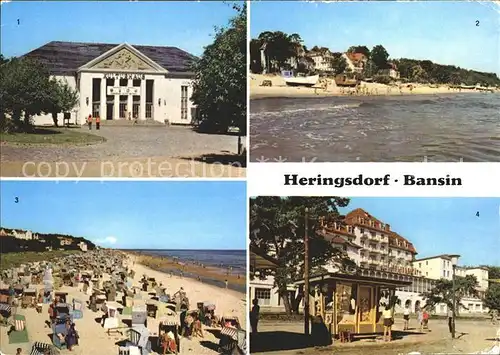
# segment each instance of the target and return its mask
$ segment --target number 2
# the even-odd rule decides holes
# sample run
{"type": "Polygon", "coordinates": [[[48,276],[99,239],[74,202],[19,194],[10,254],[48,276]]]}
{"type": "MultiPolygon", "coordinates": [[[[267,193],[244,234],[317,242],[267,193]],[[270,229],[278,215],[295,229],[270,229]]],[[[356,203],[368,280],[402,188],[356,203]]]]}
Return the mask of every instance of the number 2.
{"type": "Polygon", "coordinates": [[[480,27],[479,26],[480,21],[478,20],[476,20],[476,27],[480,27]]]}

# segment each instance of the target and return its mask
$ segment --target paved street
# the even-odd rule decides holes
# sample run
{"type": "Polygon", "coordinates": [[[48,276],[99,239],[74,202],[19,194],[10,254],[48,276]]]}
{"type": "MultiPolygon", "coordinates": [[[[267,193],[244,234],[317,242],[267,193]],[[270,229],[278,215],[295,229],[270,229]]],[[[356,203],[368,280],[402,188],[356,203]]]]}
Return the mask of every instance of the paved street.
{"type": "MultiPolygon", "coordinates": [[[[102,176],[98,172],[101,164],[114,164],[118,162],[125,162],[132,163],[138,160],[142,165],[145,160],[150,158],[157,162],[167,162],[172,165],[178,164],[191,159],[195,159],[193,171],[201,170],[203,164],[216,162],[229,159],[237,152],[237,137],[226,135],[202,134],[195,132],[190,127],[178,127],[124,126],[108,127],[104,126],[100,131],[93,130],[92,133],[104,136],[108,140],[103,143],[84,146],[68,146],[60,145],[46,146],[40,145],[24,146],[9,144],[2,144],[1,149],[2,176],[23,176],[22,167],[25,162],[46,163],[64,162],[69,163],[89,163],[82,176],[102,176]]],[[[221,161],[229,170],[237,170],[230,172],[225,172],[222,176],[244,175],[244,169],[240,168],[233,169],[226,161],[221,161]]],[[[81,132],[88,132],[84,127],[81,132]]],[[[176,176],[180,174],[172,174],[176,176]]]]}
{"type": "MultiPolygon", "coordinates": [[[[495,337],[498,325],[494,326],[487,320],[457,320],[457,338],[452,340],[447,328],[447,321],[443,319],[431,319],[429,323],[430,332],[421,333],[415,329],[406,332],[402,332],[403,326],[402,320],[396,319],[393,333],[395,338],[391,343],[384,343],[381,339],[369,338],[357,340],[351,343],[336,343],[332,346],[320,348],[309,347],[305,344],[303,336],[303,324],[296,322],[259,322],[259,335],[261,342],[252,346],[252,354],[281,355],[305,355],[323,353],[327,354],[372,355],[392,355],[405,354],[416,351],[424,354],[435,353],[462,354],[476,352],[495,345],[495,337]],[[278,349],[288,349],[283,351],[278,349]]],[[[417,320],[413,319],[409,328],[414,328],[417,320]]]]}

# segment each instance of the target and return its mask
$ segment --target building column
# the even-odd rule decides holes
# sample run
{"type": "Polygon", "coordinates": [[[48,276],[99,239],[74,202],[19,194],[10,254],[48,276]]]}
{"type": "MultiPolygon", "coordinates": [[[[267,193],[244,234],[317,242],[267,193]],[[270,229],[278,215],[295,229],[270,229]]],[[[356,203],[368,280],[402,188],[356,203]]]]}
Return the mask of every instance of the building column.
{"type": "MultiPolygon", "coordinates": [[[[130,116],[133,120],[133,95],[129,94],[127,98],[127,114],[128,116],[130,112],[130,116]]],[[[133,80],[128,78],[127,85],[129,88],[133,86],[133,80]]],[[[125,118],[128,119],[128,117],[125,118]]]]}
{"type": "Polygon", "coordinates": [[[103,78],[101,79],[100,94],[100,116],[101,120],[106,120],[107,99],[107,97],[106,80],[103,75],[103,78]]]}
{"type": "Polygon", "coordinates": [[[140,100],[139,119],[141,120],[145,120],[146,102],[146,79],[142,79],[144,80],[141,80],[140,91],[140,100]]]}
{"type": "MultiPolygon", "coordinates": [[[[115,94],[114,97],[114,110],[113,119],[116,120],[120,118],[119,116],[119,112],[120,96],[115,94]]],[[[119,79],[115,79],[114,82],[114,86],[117,87],[119,86],[119,79]]]]}

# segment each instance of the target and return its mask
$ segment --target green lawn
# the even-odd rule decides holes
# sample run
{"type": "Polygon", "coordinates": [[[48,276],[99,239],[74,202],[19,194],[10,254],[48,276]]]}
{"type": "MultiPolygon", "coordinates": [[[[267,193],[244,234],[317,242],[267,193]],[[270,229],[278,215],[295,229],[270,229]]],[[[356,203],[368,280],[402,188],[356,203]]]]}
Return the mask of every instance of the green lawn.
{"type": "Polygon", "coordinates": [[[54,144],[59,145],[70,144],[86,145],[104,142],[106,139],[102,137],[85,132],[80,128],[73,127],[69,128],[62,127],[58,128],[52,127],[48,128],[36,127],[34,132],[26,133],[0,133],[0,141],[4,142],[20,144],[54,144]]]}
{"type": "Polygon", "coordinates": [[[65,256],[82,252],[80,251],[64,251],[56,250],[58,251],[34,252],[10,253],[2,253],[1,258],[0,266],[0,270],[4,270],[7,269],[31,262],[42,261],[49,261],[61,258],[65,256]]]}

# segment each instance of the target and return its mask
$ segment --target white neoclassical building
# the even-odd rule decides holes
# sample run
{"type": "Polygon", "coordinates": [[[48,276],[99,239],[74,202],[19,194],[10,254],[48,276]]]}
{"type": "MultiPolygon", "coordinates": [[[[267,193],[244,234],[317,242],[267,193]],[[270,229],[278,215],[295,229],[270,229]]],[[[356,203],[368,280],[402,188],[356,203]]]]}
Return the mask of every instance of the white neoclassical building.
{"type": "MultiPolygon", "coordinates": [[[[194,74],[190,70],[190,66],[196,57],[176,47],[131,45],[126,43],[117,44],[60,42],[50,42],[28,53],[24,57],[31,58],[43,63],[53,77],[66,82],[79,93],[79,104],[72,110],[70,122],[78,124],[85,124],[87,116],[100,117],[101,121],[110,120],[155,120],[163,123],[182,124],[191,124],[196,115],[196,110],[190,99],[192,94],[192,79],[194,74]]],[[[52,115],[35,116],[35,125],[53,124],[52,115]]],[[[62,123],[64,114],[60,113],[58,119],[62,123]]]]}

